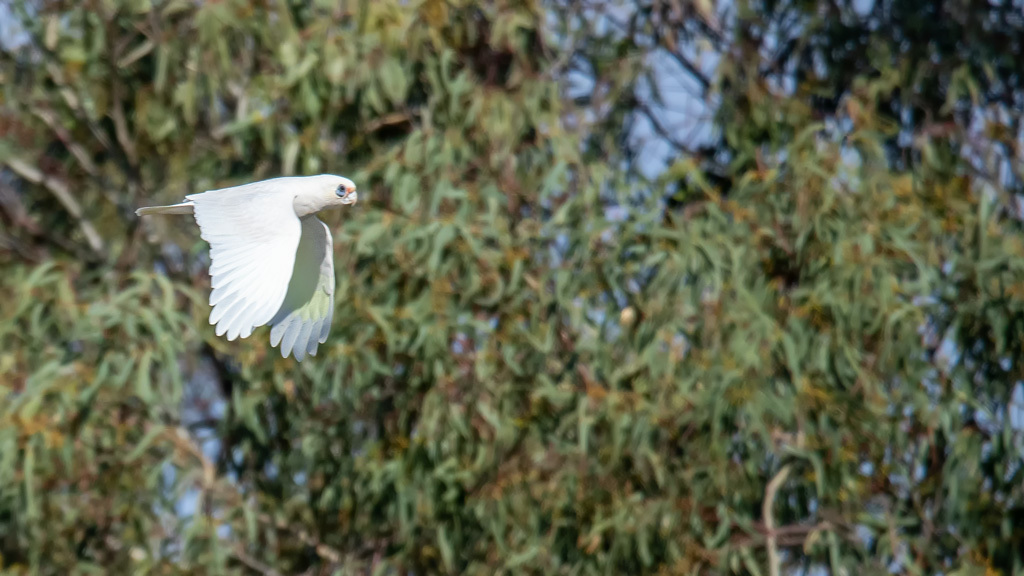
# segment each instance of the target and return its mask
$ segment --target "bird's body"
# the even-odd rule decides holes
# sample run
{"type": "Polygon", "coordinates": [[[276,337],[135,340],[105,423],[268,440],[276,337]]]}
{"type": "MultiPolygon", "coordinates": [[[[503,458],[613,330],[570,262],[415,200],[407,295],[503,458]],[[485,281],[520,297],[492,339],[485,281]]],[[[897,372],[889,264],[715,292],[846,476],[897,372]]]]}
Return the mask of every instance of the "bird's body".
{"type": "Polygon", "coordinates": [[[315,215],[323,210],[357,202],[355,186],[348,178],[332,175],[318,175],[305,177],[285,177],[187,195],[184,202],[172,205],[139,208],[136,215],[173,214],[192,214],[200,228],[200,236],[211,245],[211,266],[210,323],[216,326],[217,335],[227,335],[228,340],[248,337],[256,327],[271,324],[271,346],[280,346],[282,357],[292,354],[300,362],[307,354],[315,356],[319,344],[326,341],[333,315],[334,291],[333,249],[330,231],[315,215]]]}

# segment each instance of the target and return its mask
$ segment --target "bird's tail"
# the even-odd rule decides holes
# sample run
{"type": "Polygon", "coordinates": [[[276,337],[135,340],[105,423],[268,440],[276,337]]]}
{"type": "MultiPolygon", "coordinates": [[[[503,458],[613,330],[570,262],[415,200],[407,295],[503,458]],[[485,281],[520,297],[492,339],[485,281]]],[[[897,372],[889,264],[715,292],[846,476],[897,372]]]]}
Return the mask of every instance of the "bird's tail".
{"type": "Polygon", "coordinates": [[[185,202],[173,205],[163,206],[143,207],[136,210],[136,215],[141,216],[160,214],[193,214],[194,205],[192,201],[187,201],[185,202]]]}

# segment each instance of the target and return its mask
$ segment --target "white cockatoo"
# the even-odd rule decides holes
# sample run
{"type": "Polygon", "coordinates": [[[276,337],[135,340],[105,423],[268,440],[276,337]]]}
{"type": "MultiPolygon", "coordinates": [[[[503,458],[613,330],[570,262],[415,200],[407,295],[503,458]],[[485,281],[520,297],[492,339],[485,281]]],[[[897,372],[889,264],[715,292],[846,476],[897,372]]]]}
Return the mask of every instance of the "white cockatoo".
{"type": "Polygon", "coordinates": [[[215,325],[217,336],[226,334],[229,341],[248,337],[256,327],[271,324],[270,341],[273,347],[279,346],[283,358],[292,353],[300,363],[307,353],[315,357],[319,344],[326,342],[333,316],[335,283],[331,230],[315,216],[320,210],[355,204],[357,200],[356,188],[352,180],[336,175],[324,174],[304,177],[283,177],[188,195],[181,204],[140,208],[135,213],[140,216],[156,214],[192,214],[200,228],[200,236],[211,245],[211,265],[210,324],[215,325]]]}

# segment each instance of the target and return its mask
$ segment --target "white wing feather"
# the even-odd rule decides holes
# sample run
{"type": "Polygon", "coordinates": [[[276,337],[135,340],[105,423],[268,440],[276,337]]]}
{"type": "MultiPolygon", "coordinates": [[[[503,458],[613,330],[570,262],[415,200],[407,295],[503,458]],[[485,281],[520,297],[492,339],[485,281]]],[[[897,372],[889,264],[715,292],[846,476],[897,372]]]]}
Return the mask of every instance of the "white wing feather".
{"type": "Polygon", "coordinates": [[[295,265],[284,301],[277,313],[271,321],[273,325],[270,336],[271,346],[280,346],[282,357],[287,357],[291,352],[300,363],[307,354],[315,357],[319,344],[326,342],[333,316],[335,283],[333,263],[333,245],[329,227],[314,216],[308,216],[301,219],[302,234],[295,256],[295,265]]]}
{"type": "Polygon", "coordinates": [[[210,244],[212,263],[210,269],[212,289],[209,301],[212,307],[209,322],[215,325],[218,337],[226,333],[229,341],[250,336],[255,327],[265,325],[273,319],[285,298],[295,261],[296,248],[299,244],[302,227],[292,205],[293,196],[288,189],[259,183],[189,195],[185,198],[194,202],[194,215],[201,231],[201,237],[210,244]]]}

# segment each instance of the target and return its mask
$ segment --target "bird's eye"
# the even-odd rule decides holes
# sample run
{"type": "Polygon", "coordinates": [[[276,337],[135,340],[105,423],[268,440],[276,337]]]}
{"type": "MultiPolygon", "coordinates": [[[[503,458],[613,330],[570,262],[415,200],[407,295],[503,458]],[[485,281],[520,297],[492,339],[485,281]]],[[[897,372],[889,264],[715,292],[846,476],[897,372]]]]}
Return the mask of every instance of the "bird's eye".
{"type": "Polygon", "coordinates": [[[344,186],[345,185],[339,185],[336,190],[336,194],[339,198],[343,198],[347,195],[347,191],[344,186]]]}

